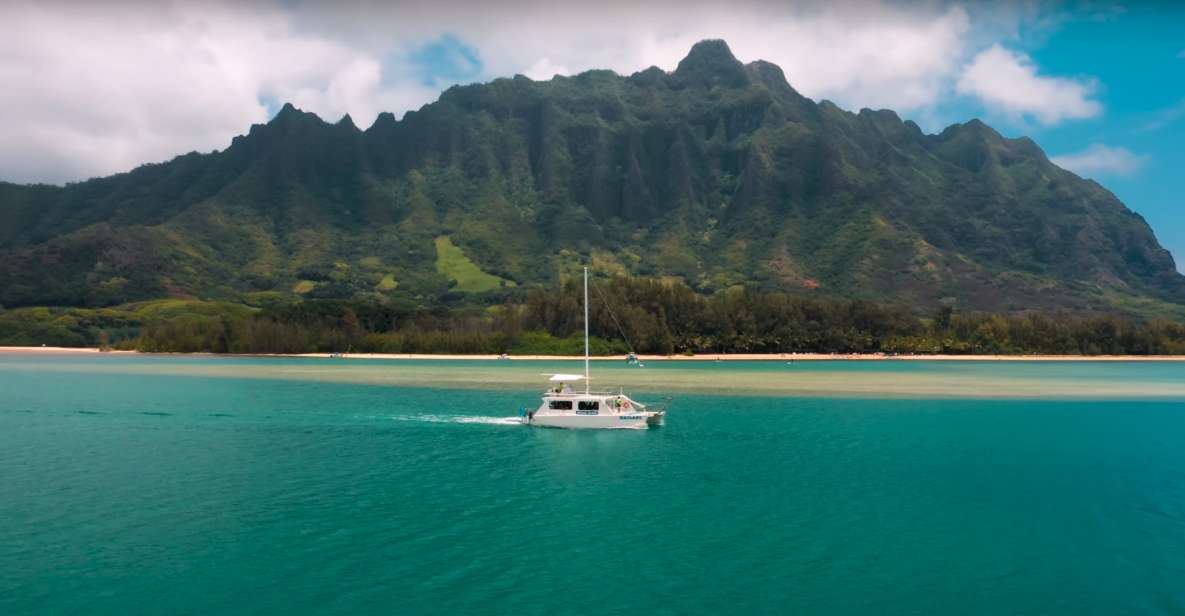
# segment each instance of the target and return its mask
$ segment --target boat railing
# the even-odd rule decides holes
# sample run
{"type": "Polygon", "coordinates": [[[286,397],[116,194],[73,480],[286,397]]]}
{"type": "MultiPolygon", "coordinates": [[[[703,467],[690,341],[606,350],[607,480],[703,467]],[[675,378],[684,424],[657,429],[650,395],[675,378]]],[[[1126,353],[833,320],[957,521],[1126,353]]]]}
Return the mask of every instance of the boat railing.
{"type": "Polygon", "coordinates": [[[645,405],[648,410],[657,413],[665,413],[671,405],[673,398],[669,397],[665,397],[662,401],[645,405]]]}
{"type": "Polygon", "coordinates": [[[575,391],[559,392],[552,390],[546,390],[543,395],[549,396],[572,397],[595,396],[618,396],[623,395],[619,390],[603,390],[575,391]]]}

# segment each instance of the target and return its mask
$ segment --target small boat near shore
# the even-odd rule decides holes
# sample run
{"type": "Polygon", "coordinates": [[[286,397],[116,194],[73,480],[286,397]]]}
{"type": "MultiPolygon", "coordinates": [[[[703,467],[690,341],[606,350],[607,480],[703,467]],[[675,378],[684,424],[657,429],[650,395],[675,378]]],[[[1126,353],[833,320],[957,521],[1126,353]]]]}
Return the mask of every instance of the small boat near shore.
{"type": "Polygon", "coordinates": [[[551,386],[543,393],[541,405],[534,411],[521,410],[522,423],[533,426],[578,429],[641,429],[661,425],[665,418],[666,408],[653,408],[634,400],[620,389],[616,392],[592,390],[590,386],[589,355],[588,273],[587,266],[584,270],[584,301],[585,341],[584,374],[548,374],[551,386]],[[573,383],[584,382],[583,392],[573,389],[573,383]]]}

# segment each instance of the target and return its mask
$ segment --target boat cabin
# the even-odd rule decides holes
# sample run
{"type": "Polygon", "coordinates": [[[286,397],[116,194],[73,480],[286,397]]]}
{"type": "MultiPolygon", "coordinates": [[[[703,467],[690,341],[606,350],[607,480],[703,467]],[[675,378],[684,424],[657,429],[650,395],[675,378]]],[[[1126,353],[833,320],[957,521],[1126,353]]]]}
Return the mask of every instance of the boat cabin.
{"type": "Polygon", "coordinates": [[[641,411],[644,407],[622,393],[604,392],[594,392],[587,389],[578,392],[571,386],[575,381],[584,380],[584,375],[552,374],[550,380],[554,384],[543,395],[543,404],[537,412],[583,415],[619,414],[641,411]]]}

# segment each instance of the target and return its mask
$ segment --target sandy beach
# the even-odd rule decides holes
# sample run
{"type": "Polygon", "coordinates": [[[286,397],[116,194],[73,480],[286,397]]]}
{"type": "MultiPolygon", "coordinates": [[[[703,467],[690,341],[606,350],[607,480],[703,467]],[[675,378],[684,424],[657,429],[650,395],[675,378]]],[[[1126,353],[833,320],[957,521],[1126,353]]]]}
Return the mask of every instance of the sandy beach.
{"type": "MultiPolygon", "coordinates": [[[[1185,361],[1185,356],[1177,355],[1172,356],[1156,355],[1143,356],[1129,355],[1106,355],[1090,356],[1068,355],[911,355],[793,353],[763,354],[745,353],[741,354],[658,355],[637,355],[642,362],[653,361],[906,361],[1079,361],[1170,362],[1185,361]]],[[[355,353],[336,355],[327,353],[285,354],[242,354],[249,357],[286,357],[401,360],[496,360],[503,359],[498,355],[405,354],[355,353]]],[[[149,356],[157,354],[123,350],[102,351],[98,348],[76,347],[0,347],[0,353],[67,354],[95,354],[102,353],[149,356]]],[[[581,356],[528,355],[510,355],[509,360],[568,361],[581,360],[581,356]]],[[[626,360],[626,355],[592,356],[591,361],[604,361],[621,362],[626,360]]],[[[202,353],[188,354],[158,354],[163,355],[210,355],[202,353]]]]}

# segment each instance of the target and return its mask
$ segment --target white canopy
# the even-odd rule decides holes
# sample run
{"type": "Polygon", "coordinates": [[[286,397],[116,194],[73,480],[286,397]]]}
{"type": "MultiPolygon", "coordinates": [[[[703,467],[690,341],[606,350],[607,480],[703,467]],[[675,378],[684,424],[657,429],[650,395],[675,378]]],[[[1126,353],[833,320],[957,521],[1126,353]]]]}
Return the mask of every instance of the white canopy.
{"type": "Polygon", "coordinates": [[[573,382],[585,379],[584,375],[574,374],[551,374],[549,380],[549,381],[556,382],[573,382]]]}

